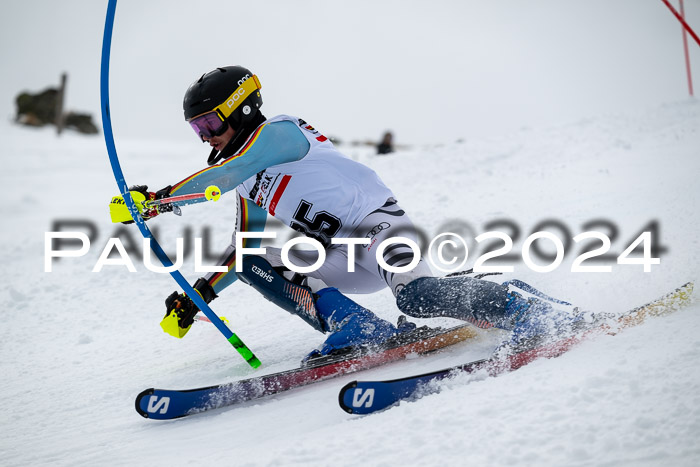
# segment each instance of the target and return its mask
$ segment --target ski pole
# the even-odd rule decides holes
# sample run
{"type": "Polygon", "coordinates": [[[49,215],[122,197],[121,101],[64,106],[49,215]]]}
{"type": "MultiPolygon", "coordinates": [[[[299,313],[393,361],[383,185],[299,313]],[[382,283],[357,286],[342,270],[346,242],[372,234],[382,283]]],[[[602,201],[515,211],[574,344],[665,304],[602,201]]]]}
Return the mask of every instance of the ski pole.
{"type": "Polygon", "coordinates": [[[163,205],[168,204],[186,205],[203,200],[218,201],[221,195],[221,191],[216,185],[211,185],[202,193],[195,193],[183,195],[179,195],[153,200],[148,200],[143,203],[146,207],[163,205]]]}
{"type": "Polygon", "coordinates": [[[696,33],[692,29],[679,12],[670,4],[668,0],[661,0],[671,11],[674,15],[681,23],[686,30],[693,38],[698,44],[700,47],[700,39],[696,33]]]}
{"type": "MultiPolygon", "coordinates": [[[[112,130],[109,102],[109,66],[111,42],[117,0],[109,0],[106,19],[102,50],[100,91],[101,95],[101,106],[104,136],[111,165],[118,187],[131,214],[141,233],[149,242],[152,249],[165,268],[173,265],[146,225],[132,198],[123,174],[118,158],[112,130]]],[[[178,270],[173,270],[170,274],[187,295],[238,352],[253,368],[259,367],[261,362],[236,334],[231,331],[218,317],[203,299],[190,285],[178,270]]]]}
{"type": "MultiPolygon", "coordinates": [[[[153,200],[136,201],[137,209],[142,210],[149,210],[156,209],[162,212],[164,211],[158,206],[169,206],[174,214],[181,215],[180,206],[205,201],[219,201],[221,194],[221,190],[217,187],[213,185],[208,187],[205,192],[174,196],[153,200]]],[[[123,196],[115,196],[110,203],[110,215],[112,223],[122,223],[133,220],[131,213],[127,206],[123,196]]]]}

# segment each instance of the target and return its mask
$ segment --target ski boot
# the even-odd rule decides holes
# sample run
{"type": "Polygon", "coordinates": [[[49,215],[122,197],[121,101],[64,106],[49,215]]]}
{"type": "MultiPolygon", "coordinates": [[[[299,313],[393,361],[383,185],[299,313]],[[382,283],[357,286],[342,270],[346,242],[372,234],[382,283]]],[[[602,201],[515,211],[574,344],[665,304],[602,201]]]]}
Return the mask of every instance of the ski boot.
{"type": "Polygon", "coordinates": [[[533,347],[548,340],[557,340],[575,336],[591,328],[603,325],[613,315],[583,311],[568,302],[551,297],[541,292],[528,284],[518,280],[512,280],[502,284],[509,287],[508,297],[505,307],[505,318],[502,328],[512,331],[510,339],[501,346],[498,350],[511,352],[533,347]],[[522,293],[533,295],[527,299],[522,293]]]}
{"type": "Polygon", "coordinates": [[[251,255],[244,258],[242,262],[242,271],[236,274],[241,280],[255,288],[266,298],[290,313],[298,316],[318,331],[331,334],[320,348],[313,351],[303,359],[303,363],[312,358],[331,354],[348,352],[357,347],[369,347],[381,344],[388,338],[415,328],[415,324],[400,320],[397,326],[379,318],[370,311],[346,297],[335,288],[324,288],[314,294],[302,275],[292,274],[279,268],[272,267],[264,257],[251,255]]]}
{"type": "Polygon", "coordinates": [[[354,348],[378,346],[388,339],[399,334],[415,329],[416,325],[407,321],[404,317],[400,317],[397,327],[378,317],[373,313],[342,294],[335,288],[326,288],[316,292],[316,307],[326,330],[331,334],[321,346],[310,353],[303,359],[302,363],[306,363],[311,359],[331,354],[344,353],[354,348]]]}

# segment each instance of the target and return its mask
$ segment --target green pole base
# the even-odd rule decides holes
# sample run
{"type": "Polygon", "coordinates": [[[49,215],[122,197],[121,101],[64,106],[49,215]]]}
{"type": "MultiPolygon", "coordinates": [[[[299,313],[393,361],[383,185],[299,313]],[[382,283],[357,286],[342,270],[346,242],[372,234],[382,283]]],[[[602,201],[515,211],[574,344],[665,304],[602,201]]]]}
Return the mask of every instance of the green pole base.
{"type": "Polygon", "coordinates": [[[261,362],[234,332],[228,340],[239,353],[248,363],[252,368],[257,368],[261,366],[261,362]]]}

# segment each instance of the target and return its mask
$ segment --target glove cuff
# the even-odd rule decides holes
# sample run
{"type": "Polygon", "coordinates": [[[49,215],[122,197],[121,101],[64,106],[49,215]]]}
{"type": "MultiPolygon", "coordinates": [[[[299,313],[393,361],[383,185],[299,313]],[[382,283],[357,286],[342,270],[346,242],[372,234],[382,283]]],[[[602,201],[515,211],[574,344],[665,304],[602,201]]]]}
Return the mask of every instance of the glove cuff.
{"type": "Polygon", "coordinates": [[[199,278],[195,283],[193,287],[197,291],[198,291],[206,303],[209,304],[213,300],[219,296],[215,292],[212,286],[208,282],[205,278],[199,278]]]}

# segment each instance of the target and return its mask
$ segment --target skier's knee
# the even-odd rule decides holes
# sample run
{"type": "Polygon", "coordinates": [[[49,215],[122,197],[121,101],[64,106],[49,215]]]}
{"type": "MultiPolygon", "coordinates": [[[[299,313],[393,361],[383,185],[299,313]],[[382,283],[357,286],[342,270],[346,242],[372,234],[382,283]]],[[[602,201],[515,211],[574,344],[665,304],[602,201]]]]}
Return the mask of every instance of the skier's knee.
{"type": "Polygon", "coordinates": [[[440,298],[437,293],[436,278],[432,277],[423,277],[409,282],[396,296],[397,305],[400,311],[405,314],[414,317],[422,318],[439,316],[439,310],[440,298]]]}
{"type": "Polygon", "coordinates": [[[499,284],[483,280],[462,276],[445,278],[425,277],[414,280],[405,286],[397,295],[397,306],[405,314],[415,317],[451,317],[472,322],[487,321],[493,324],[497,323],[502,316],[506,299],[507,288],[499,284]]]}

